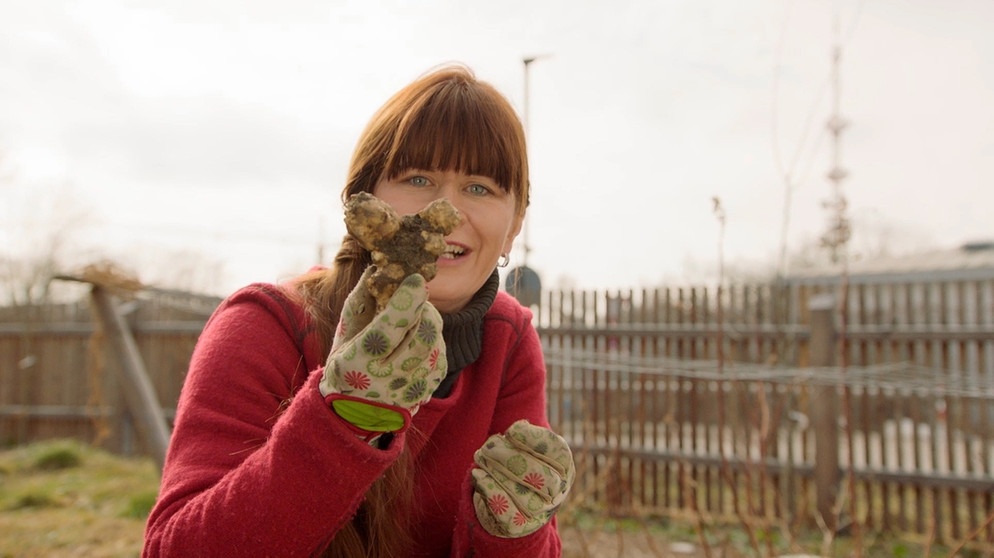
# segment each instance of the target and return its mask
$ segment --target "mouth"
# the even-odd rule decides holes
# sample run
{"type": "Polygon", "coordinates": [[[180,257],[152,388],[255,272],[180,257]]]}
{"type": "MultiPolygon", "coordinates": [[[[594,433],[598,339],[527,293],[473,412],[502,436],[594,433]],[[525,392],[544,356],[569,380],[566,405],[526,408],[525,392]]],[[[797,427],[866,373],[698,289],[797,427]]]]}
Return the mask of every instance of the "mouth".
{"type": "Polygon", "coordinates": [[[469,249],[464,246],[456,244],[448,243],[444,252],[441,254],[440,259],[453,260],[460,258],[469,253],[469,249]]]}

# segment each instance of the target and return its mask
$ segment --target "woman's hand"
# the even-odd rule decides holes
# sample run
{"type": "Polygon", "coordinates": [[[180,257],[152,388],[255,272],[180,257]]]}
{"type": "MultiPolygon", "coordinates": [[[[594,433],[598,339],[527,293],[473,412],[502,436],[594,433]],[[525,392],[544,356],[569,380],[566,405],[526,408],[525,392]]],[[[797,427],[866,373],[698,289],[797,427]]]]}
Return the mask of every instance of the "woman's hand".
{"type": "Polygon", "coordinates": [[[337,414],[347,421],[361,437],[370,440],[382,433],[402,431],[421,405],[428,400],[447,372],[445,346],[442,336],[442,320],[437,310],[427,301],[428,293],[424,278],[415,273],[405,278],[382,311],[376,313],[376,304],[366,285],[366,278],[375,270],[370,266],[346,300],[320,385],[320,390],[337,414]]]}
{"type": "Polygon", "coordinates": [[[477,517],[485,529],[493,535],[510,538],[525,536],[534,532],[547,523],[565,499],[573,483],[575,471],[571,450],[564,439],[548,429],[532,425],[525,420],[519,420],[510,426],[504,434],[491,436],[473,457],[478,467],[472,470],[475,491],[473,497],[477,517]]]}

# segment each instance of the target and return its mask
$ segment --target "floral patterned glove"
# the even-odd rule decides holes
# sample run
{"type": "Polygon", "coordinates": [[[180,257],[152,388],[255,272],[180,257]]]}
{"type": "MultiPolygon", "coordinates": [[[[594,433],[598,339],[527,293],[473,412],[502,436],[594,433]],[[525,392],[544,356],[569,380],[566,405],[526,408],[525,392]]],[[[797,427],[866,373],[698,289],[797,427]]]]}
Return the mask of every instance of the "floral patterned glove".
{"type": "Polygon", "coordinates": [[[486,530],[497,537],[514,538],[531,534],[547,523],[566,497],[576,475],[571,450],[564,439],[549,429],[533,425],[525,420],[519,420],[510,426],[504,434],[491,436],[475,454],[474,459],[478,468],[473,468],[474,491],[473,500],[477,517],[486,530]]]}
{"type": "Polygon", "coordinates": [[[346,299],[331,350],[326,362],[320,390],[336,413],[348,422],[359,436],[370,441],[383,432],[396,432],[405,429],[420,406],[428,400],[447,372],[444,342],[442,338],[442,320],[437,310],[427,301],[428,293],[424,278],[416,273],[406,277],[383,310],[376,314],[376,304],[366,285],[366,278],[374,271],[372,265],[364,273],[357,285],[346,299]]]}

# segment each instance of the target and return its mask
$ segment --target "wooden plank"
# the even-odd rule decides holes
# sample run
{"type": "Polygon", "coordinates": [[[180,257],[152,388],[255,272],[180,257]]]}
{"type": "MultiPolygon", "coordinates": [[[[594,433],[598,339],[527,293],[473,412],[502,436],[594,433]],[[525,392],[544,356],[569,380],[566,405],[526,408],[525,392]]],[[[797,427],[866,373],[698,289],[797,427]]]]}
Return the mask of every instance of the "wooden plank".
{"type": "MultiPolygon", "coordinates": [[[[944,460],[949,471],[955,471],[957,467],[956,445],[955,441],[956,433],[953,427],[958,410],[959,398],[945,398],[944,414],[939,414],[936,418],[937,428],[945,431],[945,453],[944,460]],[[954,419],[950,421],[950,413],[954,419]]],[[[944,314],[945,324],[960,324],[962,318],[960,314],[961,304],[960,283],[947,282],[942,285],[944,314]]],[[[962,527],[958,511],[960,502],[958,490],[946,490],[945,497],[948,508],[950,536],[956,539],[960,539],[962,535],[962,527]]],[[[947,380],[951,382],[959,382],[962,378],[960,345],[955,342],[946,342],[946,349],[947,359],[946,368],[948,376],[947,380]]]]}
{"type": "MultiPolygon", "coordinates": [[[[0,322],[0,337],[19,335],[27,331],[46,338],[57,338],[61,337],[76,338],[86,338],[93,334],[96,328],[89,322],[72,322],[68,321],[58,322],[42,321],[29,323],[24,321],[10,322],[0,322]]],[[[134,333],[194,334],[199,334],[202,330],[206,320],[168,320],[164,321],[139,321],[133,327],[134,333]]]]}
{"type": "MultiPolygon", "coordinates": [[[[841,477],[839,455],[838,411],[835,386],[815,387],[815,398],[812,405],[812,424],[815,434],[815,455],[816,509],[825,525],[833,531],[837,528],[836,502],[839,497],[839,481],[841,477]]],[[[811,315],[811,349],[812,366],[829,366],[835,363],[834,348],[836,340],[835,321],[835,302],[834,297],[823,295],[809,300],[811,315]]]]}
{"type": "Polygon", "coordinates": [[[111,407],[96,407],[48,404],[44,405],[0,404],[0,417],[46,418],[67,419],[90,419],[96,417],[107,417],[112,415],[114,411],[111,407]]]}
{"type": "Polygon", "coordinates": [[[121,384],[125,398],[136,428],[159,467],[163,466],[170,436],[168,425],[154,389],[148,379],[148,375],[143,361],[127,323],[115,308],[113,299],[103,287],[94,284],[91,293],[102,326],[120,362],[122,370],[121,384]]]}

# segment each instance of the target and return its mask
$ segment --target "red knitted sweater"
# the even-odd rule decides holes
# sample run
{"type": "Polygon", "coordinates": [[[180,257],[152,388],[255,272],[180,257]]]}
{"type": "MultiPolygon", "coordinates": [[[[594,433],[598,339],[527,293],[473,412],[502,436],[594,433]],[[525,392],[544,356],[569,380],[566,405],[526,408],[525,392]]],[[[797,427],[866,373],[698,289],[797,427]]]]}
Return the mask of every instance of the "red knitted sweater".
{"type": "Polygon", "coordinates": [[[533,534],[518,539],[493,537],[480,526],[473,509],[470,476],[473,454],[491,434],[502,432],[518,418],[545,426],[545,371],[540,343],[528,311],[502,291],[484,318],[482,351],[478,360],[463,370],[447,399],[432,399],[415,414],[411,429],[395,437],[386,449],[376,449],[359,440],[326,405],[318,389],[323,360],[303,309],[289,301],[275,286],[261,284],[246,287],[228,298],[209,320],[194,351],[180,399],[157,502],[148,520],[143,556],[309,556],[352,518],[369,487],[408,445],[415,463],[415,556],[458,557],[560,556],[560,541],[554,520],[533,534]]]}

